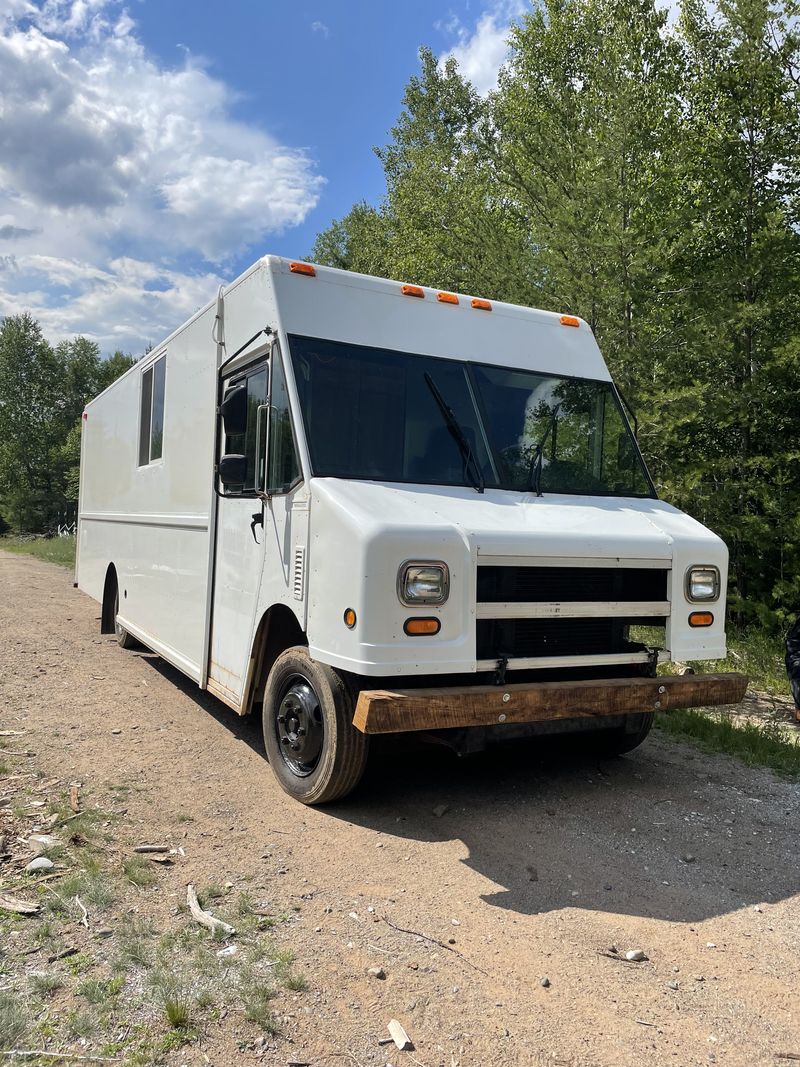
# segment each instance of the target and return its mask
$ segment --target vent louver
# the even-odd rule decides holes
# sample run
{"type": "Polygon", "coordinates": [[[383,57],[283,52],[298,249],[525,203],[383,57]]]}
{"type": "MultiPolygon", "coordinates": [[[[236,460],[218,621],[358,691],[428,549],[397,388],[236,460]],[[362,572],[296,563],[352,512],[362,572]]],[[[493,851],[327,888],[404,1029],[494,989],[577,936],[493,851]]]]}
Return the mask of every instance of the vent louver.
{"type": "Polygon", "coordinates": [[[305,546],[296,546],[294,556],[293,583],[293,593],[296,600],[302,601],[304,594],[305,546]]]}

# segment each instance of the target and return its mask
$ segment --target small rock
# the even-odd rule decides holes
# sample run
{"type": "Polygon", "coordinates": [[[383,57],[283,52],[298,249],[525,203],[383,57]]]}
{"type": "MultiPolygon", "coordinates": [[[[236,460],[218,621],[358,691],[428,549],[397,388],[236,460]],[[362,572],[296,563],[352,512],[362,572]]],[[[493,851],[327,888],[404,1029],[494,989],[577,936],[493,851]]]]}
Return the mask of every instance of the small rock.
{"type": "Polygon", "coordinates": [[[453,918],[451,922],[453,926],[459,926],[461,925],[460,920],[453,918]]]}
{"type": "Polygon", "coordinates": [[[690,854],[686,854],[681,856],[681,861],[687,864],[691,864],[696,862],[696,857],[690,854]]]}
{"type": "Polygon", "coordinates": [[[36,853],[40,853],[50,848],[59,846],[61,842],[57,836],[46,834],[31,834],[27,839],[27,843],[31,850],[36,853]]]}
{"type": "Polygon", "coordinates": [[[45,856],[39,856],[32,860],[26,865],[25,870],[28,873],[33,873],[52,870],[54,866],[53,862],[45,856]]]}
{"type": "Polygon", "coordinates": [[[611,891],[614,887],[610,884],[606,883],[603,888],[607,891],[611,891]]]}
{"type": "Polygon", "coordinates": [[[710,949],[714,949],[717,948],[716,943],[710,942],[706,942],[706,947],[710,949]]]}
{"type": "Polygon", "coordinates": [[[544,988],[549,988],[551,983],[548,977],[544,976],[541,980],[541,986],[544,988]]]}
{"type": "Polygon", "coordinates": [[[759,905],[755,905],[753,909],[756,913],[761,913],[764,911],[763,910],[759,905]]]}
{"type": "Polygon", "coordinates": [[[677,991],[679,988],[679,984],[678,982],[673,980],[667,983],[668,987],[669,988],[677,991]]]}
{"type": "Polygon", "coordinates": [[[453,945],[457,944],[456,943],[456,939],[452,937],[451,937],[449,938],[448,939],[448,944],[453,945]]]}
{"type": "Polygon", "coordinates": [[[95,937],[100,938],[104,938],[112,935],[114,931],[110,928],[105,927],[99,929],[95,931],[95,937]]]}
{"type": "Polygon", "coordinates": [[[705,982],[705,977],[702,975],[694,975],[693,977],[695,981],[701,982],[705,982]]]}
{"type": "Polygon", "coordinates": [[[532,882],[538,882],[538,872],[535,866],[529,866],[526,868],[528,875],[528,880],[532,882]]]}
{"type": "Polygon", "coordinates": [[[322,930],[322,928],[320,927],[315,927],[314,930],[315,933],[320,933],[322,930]]]}
{"type": "Polygon", "coordinates": [[[397,1048],[402,1051],[413,1051],[414,1046],[407,1033],[398,1020],[392,1019],[388,1024],[387,1028],[397,1048]]]}
{"type": "Polygon", "coordinates": [[[111,730],[112,735],[119,735],[123,732],[120,728],[116,728],[111,730]]]}
{"type": "Polygon", "coordinates": [[[439,818],[445,815],[449,809],[449,806],[445,804],[441,804],[433,808],[432,813],[435,817],[439,818]]]}
{"type": "Polygon", "coordinates": [[[386,980],[386,974],[385,970],[381,967],[371,967],[367,969],[367,974],[370,976],[380,980],[386,980]]]}
{"type": "Polygon", "coordinates": [[[216,952],[217,957],[224,958],[235,956],[239,948],[235,945],[230,945],[216,952]]]}
{"type": "Polygon", "coordinates": [[[630,950],[625,953],[625,959],[630,962],[639,962],[646,961],[648,958],[642,950],[638,949],[636,950],[630,950]]]}

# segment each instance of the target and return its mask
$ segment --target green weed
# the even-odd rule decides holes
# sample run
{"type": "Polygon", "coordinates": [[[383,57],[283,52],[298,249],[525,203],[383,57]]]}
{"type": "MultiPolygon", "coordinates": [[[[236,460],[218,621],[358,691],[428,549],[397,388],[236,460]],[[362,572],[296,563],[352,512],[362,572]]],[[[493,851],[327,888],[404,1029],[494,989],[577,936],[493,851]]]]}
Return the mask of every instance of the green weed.
{"type": "Polygon", "coordinates": [[[761,724],[735,721],[722,712],[687,709],[657,716],[656,723],[663,732],[671,736],[692,740],[705,751],[731,755],[751,767],[766,767],[787,778],[800,779],[800,746],[785,738],[778,723],[768,722],[761,724]]]}

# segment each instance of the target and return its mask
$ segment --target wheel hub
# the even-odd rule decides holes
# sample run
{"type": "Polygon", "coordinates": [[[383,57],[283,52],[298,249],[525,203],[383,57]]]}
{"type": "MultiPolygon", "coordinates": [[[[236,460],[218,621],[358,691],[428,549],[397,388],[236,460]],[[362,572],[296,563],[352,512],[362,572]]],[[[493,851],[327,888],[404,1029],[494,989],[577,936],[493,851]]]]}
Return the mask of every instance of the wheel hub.
{"type": "Polygon", "coordinates": [[[318,763],[324,741],[324,730],[319,700],[310,684],[305,679],[295,678],[289,684],[280,703],[276,721],[276,731],[283,759],[295,775],[305,777],[312,773],[318,763]]]}

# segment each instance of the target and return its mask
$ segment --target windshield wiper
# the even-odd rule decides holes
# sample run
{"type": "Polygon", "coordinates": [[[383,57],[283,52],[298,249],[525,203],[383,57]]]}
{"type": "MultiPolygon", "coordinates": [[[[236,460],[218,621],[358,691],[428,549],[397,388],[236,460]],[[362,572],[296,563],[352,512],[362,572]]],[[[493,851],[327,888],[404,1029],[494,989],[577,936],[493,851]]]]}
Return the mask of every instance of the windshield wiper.
{"type": "Polygon", "coordinates": [[[541,484],[541,478],[543,463],[543,454],[545,446],[554,428],[562,404],[558,403],[552,410],[548,424],[542,437],[534,451],[529,470],[529,485],[538,497],[542,495],[541,484]]]}
{"type": "Polygon", "coordinates": [[[478,493],[485,492],[485,480],[465,433],[452,410],[447,403],[435,382],[429,373],[425,372],[424,379],[439,407],[447,427],[458,447],[464,464],[464,473],[478,493]]]}

